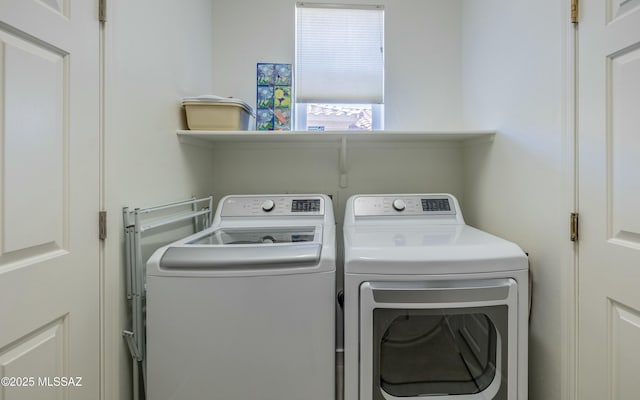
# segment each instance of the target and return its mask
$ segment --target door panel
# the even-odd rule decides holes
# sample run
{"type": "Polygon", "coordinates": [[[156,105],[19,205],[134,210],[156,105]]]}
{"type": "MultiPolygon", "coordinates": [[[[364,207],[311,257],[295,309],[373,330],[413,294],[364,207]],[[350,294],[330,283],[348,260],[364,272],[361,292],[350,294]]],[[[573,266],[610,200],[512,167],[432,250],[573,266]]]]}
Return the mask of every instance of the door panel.
{"type": "Polygon", "coordinates": [[[607,155],[608,177],[608,188],[611,206],[608,217],[609,225],[609,237],[614,244],[640,248],[640,214],[637,209],[640,202],[640,186],[638,182],[640,167],[640,136],[637,131],[640,126],[640,114],[636,111],[640,102],[640,45],[618,51],[608,58],[608,104],[607,109],[609,114],[607,118],[610,123],[607,130],[609,143],[607,155]]]}
{"type": "Polygon", "coordinates": [[[0,6],[0,377],[33,378],[33,384],[0,386],[0,400],[25,399],[98,399],[100,357],[99,304],[99,255],[97,225],[99,190],[99,31],[94,1],[78,0],[1,0],[0,6]],[[81,386],[51,384],[56,378],[82,377],[81,386]]]}
{"type": "Polygon", "coordinates": [[[8,386],[4,388],[4,397],[0,397],[6,400],[21,399],[27,398],[32,400],[62,398],[63,388],[59,387],[48,387],[49,380],[45,385],[44,377],[58,377],[65,376],[65,343],[68,339],[67,335],[66,318],[61,318],[28,335],[14,343],[6,347],[6,351],[0,355],[0,368],[4,377],[34,378],[32,382],[27,381],[27,387],[21,386],[8,386]]]}
{"type": "MultiPolygon", "coordinates": [[[[65,221],[63,221],[65,204],[68,200],[65,195],[67,183],[65,156],[68,152],[65,128],[65,116],[68,110],[64,98],[69,86],[64,73],[65,55],[49,48],[42,47],[29,38],[24,39],[7,32],[0,32],[0,36],[4,65],[4,100],[5,114],[4,156],[2,193],[4,198],[2,213],[3,240],[2,255],[20,251],[24,257],[64,248],[65,221]]],[[[3,259],[0,264],[6,264],[8,260],[3,259]]]]}
{"type": "Polygon", "coordinates": [[[579,39],[578,56],[578,109],[579,209],[581,216],[578,274],[578,398],[582,400],[626,400],[637,399],[640,387],[637,377],[640,357],[640,240],[640,55],[640,0],[585,0],[581,7],[583,14],[578,30],[579,39]]]}
{"type": "Polygon", "coordinates": [[[610,355],[609,360],[609,369],[611,376],[609,399],[633,399],[637,398],[640,391],[640,382],[638,379],[638,371],[640,371],[640,361],[637,350],[629,352],[629,349],[633,349],[637,347],[640,342],[640,313],[636,310],[628,308],[610,299],[609,304],[610,335],[609,346],[610,355]]]}
{"type": "Polygon", "coordinates": [[[48,6],[53,10],[59,13],[63,16],[68,17],[68,1],[66,0],[40,0],[40,2],[47,6],[48,6]]]}
{"type": "Polygon", "coordinates": [[[611,22],[615,19],[619,18],[639,7],[640,7],[640,0],[608,0],[608,9],[607,22],[611,22]]]}

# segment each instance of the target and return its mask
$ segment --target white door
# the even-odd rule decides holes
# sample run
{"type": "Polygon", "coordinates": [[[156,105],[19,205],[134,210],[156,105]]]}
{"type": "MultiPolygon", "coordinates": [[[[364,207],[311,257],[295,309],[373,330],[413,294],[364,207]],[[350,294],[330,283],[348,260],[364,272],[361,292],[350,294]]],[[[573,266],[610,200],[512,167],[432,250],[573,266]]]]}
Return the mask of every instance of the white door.
{"type": "Polygon", "coordinates": [[[96,3],[89,0],[0,0],[0,378],[0,400],[83,399],[99,399],[99,242],[97,236],[97,213],[99,201],[99,74],[99,24],[96,17],[96,3]]]}
{"type": "Polygon", "coordinates": [[[579,400],[636,400],[640,398],[640,0],[583,0],[581,6],[582,17],[578,28],[579,43],[578,128],[580,239],[579,249],[578,394],[579,400]]]}

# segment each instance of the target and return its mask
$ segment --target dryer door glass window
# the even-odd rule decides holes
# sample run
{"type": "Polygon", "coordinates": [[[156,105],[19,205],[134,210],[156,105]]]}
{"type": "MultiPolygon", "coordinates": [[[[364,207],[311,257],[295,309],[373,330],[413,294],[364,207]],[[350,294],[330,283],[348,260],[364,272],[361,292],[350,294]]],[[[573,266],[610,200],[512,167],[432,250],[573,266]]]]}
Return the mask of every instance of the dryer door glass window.
{"type": "Polygon", "coordinates": [[[379,394],[381,390],[394,397],[406,397],[478,394],[488,389],[497,378],[500,383],[496,399],[506,392],[507,371],[499,368],[507,363],[507,305],[457,309],[374,309],[374,381],[374,393],[379,394]]]}

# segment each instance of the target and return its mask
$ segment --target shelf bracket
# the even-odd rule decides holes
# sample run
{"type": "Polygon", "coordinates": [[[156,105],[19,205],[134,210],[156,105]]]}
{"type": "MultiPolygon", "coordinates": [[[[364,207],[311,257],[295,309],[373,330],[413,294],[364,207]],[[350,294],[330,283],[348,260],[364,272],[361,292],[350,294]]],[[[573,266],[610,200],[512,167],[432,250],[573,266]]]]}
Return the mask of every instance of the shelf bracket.
{"type": "Polygon", "coordinates": [[[347,139],[344,135],[341,140],[339,159],[339,166],[340,180],[339,184],[341,188],[346,188],[348,185],[348,162],[347,143],[347,139]]]}

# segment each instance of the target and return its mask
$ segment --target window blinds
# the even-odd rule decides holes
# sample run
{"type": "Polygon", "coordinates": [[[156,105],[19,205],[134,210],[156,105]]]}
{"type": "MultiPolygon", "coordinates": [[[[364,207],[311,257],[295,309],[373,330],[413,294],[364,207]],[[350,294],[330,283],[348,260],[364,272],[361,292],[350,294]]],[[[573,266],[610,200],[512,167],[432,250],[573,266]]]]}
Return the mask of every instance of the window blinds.
{"type": "Polygon", "coordinates": [[[382,6],[347,6],[306,3],[298,3],[296,9],[296,103],[364,103],[379,104],[383,103],[384,78],[384,11],[382,6]]]}

